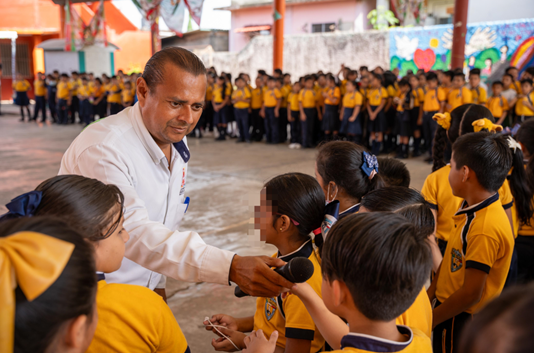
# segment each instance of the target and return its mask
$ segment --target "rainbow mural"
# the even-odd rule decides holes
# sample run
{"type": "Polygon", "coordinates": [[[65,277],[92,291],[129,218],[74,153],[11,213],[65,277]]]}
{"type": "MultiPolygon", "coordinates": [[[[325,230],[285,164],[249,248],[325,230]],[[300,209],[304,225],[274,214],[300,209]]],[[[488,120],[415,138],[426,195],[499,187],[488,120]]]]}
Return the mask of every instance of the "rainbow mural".
{"type": "MultiPolygon", "coordinates": [[[[464,69],[466,73],[473,68],[479,68],[482,72],[483,79],[493,81],[496,77],[500,77],[507,66],[517,66],[521,72],[527,67],[534,66],[534,19],[523,19],[510,21],[487,22],[468,24],[467,28],[464,69]]],[[[452,45],[452,25],[438,25],[429,27],[418,27],[391,29],[389,33],[390,44],[390,69],[398,68],[401,75],[405,75],[409,69],[415,72],[419,69],[430,70],[449,69],[452,45]]]]}

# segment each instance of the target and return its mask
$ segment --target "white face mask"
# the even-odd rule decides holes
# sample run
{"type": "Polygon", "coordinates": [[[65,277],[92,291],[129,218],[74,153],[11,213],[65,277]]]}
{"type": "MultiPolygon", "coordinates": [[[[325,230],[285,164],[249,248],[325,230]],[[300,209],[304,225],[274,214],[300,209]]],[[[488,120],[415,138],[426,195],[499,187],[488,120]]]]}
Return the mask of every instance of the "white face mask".
{"type": "Polygon", "coordinates": [[[327,190],[326,200],[325,201],[325,205],[327,205],[336,199],[338,191],[337,185],[329,183],[327,190]],[[331,192],[331,186],[332,188],[332,198],[330,198],[331,192]]]}

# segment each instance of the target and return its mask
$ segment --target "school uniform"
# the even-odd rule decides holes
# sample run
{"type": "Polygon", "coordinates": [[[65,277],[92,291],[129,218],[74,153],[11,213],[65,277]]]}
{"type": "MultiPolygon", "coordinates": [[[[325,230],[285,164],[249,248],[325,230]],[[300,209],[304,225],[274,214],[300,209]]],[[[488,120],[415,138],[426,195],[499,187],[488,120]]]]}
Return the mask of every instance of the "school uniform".
{"type": "Polygon", "coordinates": [[[110,352],[127,352],[190,353],[186,338],[175,319],[171,310],[158,294],[145,287],[125,284],[107,284],[105,280],[99,280],[96,298],[96,308],[99,318],[94,336],[86,352],[91,353],[110,352]]]}
{"type": "Polygon", "coordinates": [[[434,327],[434,338],[433,347],[435,353],[444,352],[456,352],[458,348],[458,340],[464,327],[480,309],[501,293],[508,275],[514,244],[514,238],[506,215],[499,201],[499,194],[496,193],[485,200],[475,205],[469,206],[464,200],[452,219],[451,236],[446,249],[436,285],[436,308],[462,287],[465,276],[465,270],[471,268],[488,273],[480,301],[462,313],[434,327]]]}
{"type": "Polygon", "coordinates": [[[386,121],[386,131],[388,135],[386,139],[384,139],[384,149],[387,153],[392,149],[394,144],[396,141],[396,120],[397,111],[393,102],[393,99],[398,96],[398,92],[394,85],[389,85],[386,89],[388,95],[388,99],[392,99],[392,103],[387,111],[385,111],[386,121]]]}
{"type": "Polygon", "coordinates": [[[58,121],[59,124],[68,124],[68,101],[70,97],[70,92],[71,90],[68,82],[62,82],[60,81],[57,85],[57,94],[56,92],[57,97],[58,121]]]}
{"type": "Polygon", "coordinates": [[[106,89],[108,94],[107,95],[107,102],[109,103],[110,107],[110,115],[113,115],[118,113],[123,109],[121,99],[121,95],[122,89],[121,89],[119,84],[112,84],[110,83],[106,89]]]}
{"type": "MultiPolygon", "coordinates": [[[[369,90],[367,94],[367,98],[371,111],[374,112],[378,107],[381,103],[383,99],[387,99],[388,95],[386,89],[382,87],[378,88],[380,89],[373,88],[369,90]]],[[[383,108],[378,114],[374,120],[369,120],[368,129],[369,132],[384,132],[386,129],[386,120],[383,108]]]]}
{"type": "Polygon", "coordinates": [[[515,112],[519,119],[519,122],[523,122],[533,117],[534,117],[534,111],[524,105],[524,102],[527,102],[534,106],[534,91],[522,98],[519,98],[516,104],[515,112]]]}
{"type": "MultiPolygon", "coordinates": [[[[79,116],[80,103],[79,100],[77,96],[77,91],[80,84],[79,80],[72,80],[68,82],[70,91],[71,91],[71,100],[69,108],[70,119],[70,123],[74,124],[76,121],[76,114],[77,112],[79,116]]],[[[79,118],[82,123],[82,120],[80,116],[79,117],[79,118]]]]}
{"type": "Polygon", "coordinates": [[[291,117],[293,121],[290,122],[291,132],[291,136],[290,143],[294,144],[295,143],[301,144],[302,135],[300,130],[301,126],[300,117],[299,98],[299,94],[291,92],[288,97],[288,107],[290,110],[291,117]]]}
{"type": "Polygon", "coordinates": [[[420,131],[422,125],[418,125],[419,112],[421,108],[424,98],[424,92],[421,97],[422,92],[421,88],[417,88],[416,90],[412,90],[410,98],[411,100],[411,108],[409,112],[410,116],[411,126],[411,133],[413,134],[414,131],[420,131]]]}
{"type": "Polygon", "coordinates": [[[14,104],[22,107],[23,106],[27,106],[30,104],[27,92],[31,87],[30,83],[26,80],[21,80],[23,81],[18,81],[13,83],[12,86],[15,91],[15,95],[14,104]]]}
{"type": "Polygon", "coordinates": [[[125,108],[132,105],[133,101],[133,95],[131,90],[124,89],[121,91],[121,95],[123,108],[125,108]]]}
{"type": "Polygon", "coordinates": [[[521,95],[522,93],[522,89],[520,81],[516,81],[514,80],[511,87],[513,89],[516,91],[517,95],[521,95]]]}
{"type": "MultiPolygon", "coordinates": [[[[454,227],[453,217],[460,206],[462,200],[453,195],[448,179],[451,168],[449,164],[428,175],[425,181],[421,192],[425,199],[429,204],[429,206],[437,212],[436,236],[441,253],[444,255],[450,236],[451,231],[454,227]]],[[[502,208],[506,210],[513,207],[513,197],[506,181],[499,190],[499,198],[502,208]]],[[[506,224],[510,224],[507,217],[506,224]]]]}
{"type": "Polygon", "coordinates": [[[432,306],[425,287],[423,286],[414,302],[407,310],[396,319],[396,325],[402,325],[417,329],[423,333],[429,338],[431,338],[432,330],[432,306]]]}
{"type": "Polygon", "coordinates": [[[52,119],[54,123],[57,122],[57,113],[56,100],[57,86],[57,82],[55,81],[48,81],[47,79],[46,83],[47,91],[47,99],[48,107],[50,111],[52,119]]]}
{"type": "Polygon", "coordinates": [[[285,85],[280,89],[282,97],[281,98],[281,103],[279,111],[279,130],[280,142],[286,143],[288,137],[287,134],[288,119],[287,118],[288,101],[288,97],[292,89],[291,85],[285,85]]]}
{"type": "Polygon", "coordinates": [[[274,89],[269,89],[264,92],[263,100],[265,108],[265,119],[264,121],[265,125],[266,137],[267,143],[271,143],[276,144],[280,142],[279,137],[279,117],[275,117],[275,111],[277,104],[278,99],[281,99],[281,93],[279,89],[273,88],[274,89]]]}
{"type": "Polygon", "coordinates": [[[406,93],[400,93],[399,98],[401,103],[397,105],[396,112],[397,110],[396,117],[396,133],[402,137],[406,137],[410,136],[412,131],[411,126],[411,122],[410,109],[411,107],[410,92],[406,93]]]}
{"type": "Polygon", "coordinates": [[[432,346],[429,338],[419,330],[405,326],[397,325],[398,332],[407,338],[405,342],[398,342],[385,339],[364,334],[352,333],[352,332],[343,337],[341,341],[341,350],[336,350],[332,352],[354,352],[369,353],[390,352],[413,353],[432,353],[432,346]]]}
{"type": "MultiPolygon", "coordinates": [[[[223,88],[217,84],[214,85],[213,94],[213,102],[217,105],[219,105],[224,102],[226,96],[224,95],[223,88]]],[[[226,124],[227,122],[226,112],[223,106],[222,108],[217,111],[214,112],[214,115],[213,120],[214,126],[217,126],[221,124],[226,124]]]]}
{"type": "Polygon", "coordinates": [[[198,131],[200,126],[205,130],[209,128],[210,131],[213,131],[213,108],[212,104],[213,92],[213,85],[208,85],[206,90],[205,101],[205,105],[202,112],[199,124],[194,128],[198,131]]]}
{"type": "Polygon", "coordinates": [[[302,147],[307,148],[312,147],[313,143],[313,137],[315,122],[317,118],[317,113],[316,102],[317,96],[315,91],[304,88],[299,93],[299,101],[302,105],[304,113],[306,117],[305,121],[301,120],[302,147]]]}
{"type": "Polygon", "coordinates": [[[98,88],[94,85],[91,91],[91,92],[94,99],[93,102],[93,119],[95,114],[99,116],[99,119],[105,118],[107,116],[106,111],[107,113],[107,104],[105,96],[106,92],[103,86],[101,86],[98,88]],[[96,103],[96,100],[102,96],[104,96],[105,97],[100,100],[100,102],[96,103]]]}
{"type": "Polygon", "coordinates": [[[35,103],[36,102],[34,111],[33,120],[36,120],[40,111],[42,111],[42,118],[41,122],[46,122],[46,85],[44,80],[34,80],[35,99],[35,103]]]}
{"type": "Polygon", "coordinates": [[[504,97],[501,95],[499,96],[494,96],[490,97],[486,104],[487,107],[491,112],[495,119],[496,120],[498,120],[503,116],[504,112],[508,111],[509,107],[508,100],[504,97]]]}
{"type": "Polygon", "coordinates": [[[262,116],[261,118],[260,113],[263,103],[263,95],[262,88],[257,87],[251,91],[251,117],[252,133],[251,138],[256,141],[261,141],[265,132],[264,122],[262,116]]]}
{"type": "Polygon", "coordinates": [[[487,93],[485,88],[480,86],[476,87],[472,87],[471,89],[472,99],[474,104],[486,105],[487,101],[487,93]]]}
{"type": "MultiPolygon", "coordinates": [[[[230,122],[236,121],[235,118],[234,110],[233,105],[231,101],[231,99],[229,99],[227,103],[223,108],[224,112],[225,110],[225,115],[227,123],[232,123],[230,122]]],[[[231,97],[232,94],[234,90],[232,84],[228,81],[225,86],[225,97],[231,97]]]]}
{"type": "Polygon", "coordinates": [[[530,225],[522,224],[519,229],[515,244],[515,248],[517,253],[518,266],[517,279],[519,283],[527,283],[534,280],[534,215],[530,220],[530,225]]]}
{"type": "MultiPolygon", "coordinates": [[[[249,125],[249,112],[250,104],[249,102],[239,101],[240,102],[234,103],[234,107],[236,120],[238,126],[240,137],[240,141],[250,142],[249,125]]],[[[251,94],[248,88],[247,87],[237,90],[232,93],[232,99],[240,99],[238,98],[251,99],[251,94]]]]}
{"type": "Polygon", "coordinates": [[[341,96],[341,91],[339,87],[330,88],[330,86],[327,91],[327,94],[338,100],[338,103],[336,104],[327,96],[324,101],[325,105],[324,115],[322,121],[322,131],[328,131],[331,133],[338,130],[338,126],[339,118],[338,109],[339,103],[341,96]]]}
{"type": "Polygon", "coordinates": [[[81,121],[87,125],[94,121],[93,114],[93,106],[90,100],[91,92],[89,85],[80,85],[78,89],[78,94],[84,97],[80,101],[80,111],[79,113],[81,121]]]}
{"type": "MultiPolygon", "coordinates": [[[[302,302],[296,295],[290,295],[283,299],[281,295],[275,298],[258,298],[256,304],[256,311],[254,317],[254,331],[261,329],[268,338],[275,330],[279,332],[279,337],[276,345],[281,348],[285,349],[287,338],[308,340],[312,342],[310,352],[313,353],[323,351],[325,341],[316,326],[311,316],[302,302]]],[[[271,257],[277,257],[287,262],[296,257],[306,257],[314,264],[314,272],[311,278],[306,281],[314,290],[321,297],[321,288],[322,278],[320,264],[313,247],[312,241],[309,240],[293,253],[283,256],[278,253],[271,257]]]]}
{"type": "Polygon", "coordinates": [[[449,112],[462,105],[466,104],[473,103],[471,91],[465,86],[459,89],[451,89],[447,96],[447,102],[451,107],[446,110],[449,112]]]}
{"type": "Polygon", "coordinates": [[[430,156],[432,156],[432,152],[433,142],[436,130],[438,125],[432,118],[435,114],[439,112],[441,107],[441,103],[445,101],[446,99],[445,91],[440,87],[433,89],[428,89],[424,96],[423,107],[423,136],[425,140],[425,146],[429,152],[430,156]]]}
{"type": "Polygon", "coordinates": [[[361,108],[363,104],[363,98],[361,93],[357,91],[350,93],[346,93],[343,99],[342,104],[343,116],[339,133],[344,135],[357,136],[357,141],[353,142],[360,142],[363,133],[361,123],[361,108]],[[354,110],[358,105],[360,108],[360,113],[356,116],[356,120],[352,122],[348,121],[354,112],[354,110]]]}

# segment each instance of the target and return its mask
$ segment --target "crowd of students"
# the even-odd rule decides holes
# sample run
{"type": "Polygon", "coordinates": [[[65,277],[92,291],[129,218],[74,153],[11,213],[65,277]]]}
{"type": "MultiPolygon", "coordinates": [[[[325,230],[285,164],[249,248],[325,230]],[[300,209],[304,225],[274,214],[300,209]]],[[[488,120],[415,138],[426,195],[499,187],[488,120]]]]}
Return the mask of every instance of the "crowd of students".
{"type": "MultiPolygon", "coordinates": [[[[434,151],[442,151],[451,146],[450,165],[443,153],[434,153],[434,172],[427,177],[421,193],[410,188],[410,174],[401,160],[375,156],[364,147],[351,141],[331,141],[320,144],[315,162],[315,176],[289,172],[272,178],[259,190],[261,202],[255,209],[255,228],[260,230],[261,239],[278,247],[275,256],[287,261],[300,256],[312,261],[314,272],[310,279],[275,298],[258,298],[255,313],[240,319],[230,314],[215,314],[203,323],[219,337],[211,342],[216,351],[242,351],[252,353],[342,351],[371,352],[524,352],[534,350],[530,312],[534,291],[534,193],[534,119],[525,120],[513,134],[505,134],[489,109],[475,103],[458,105],[450,113],[433,116],[438,125],[434,140],[434,151]]],[[[124,196],[118,187],[81,176],[65,175],[50,178],[6,205],[9,212],[0,218],[0,279],[2,283],[0,350],[8,352],[189,352],[187,341],[166,303],[155,292],[140,286],[106,283],[105,274],[119,269],[129,236],[123,226],[124,196]]]]}
{"type": "Polygon", "coordinates": [[[47,121],[47,112],[49,113],[52,122],[63,125],[74,124],[77,120],[81,124],[87,125],[94,121],[96,116],[101,119],[119,112],[126,107],[134,105],[136,98],[136,82],[138,74],[134,73],[127,75],[120,69],[116,76],[110,77],[103,73],[101,77],[95,77],[93,73],[84,73],[72,72],[71,75],[57,71],[47,75],[38,72],[33,86],[35,99],[34,111],[32,116],[29,108],[30,104],[28,93],[33,87],[19,73],[13,83],[14,104],[20,106],[21,121],[25,121],[25,112],[29,121],[36,121],[41,113],[41,122],[47,121]]]}
{"type": "Polygon", "coordinates": [[[460,70],[427,72],[420,70],[415,74],[409,71],[406,76],[398,79],[398,69],[386,72],[379,66],[371,72],[364,65],[357,71],[343,66],[337,74],[318,72],[292,81],[291,75],[277,69],[271,77],[263,70],[259,70],[253,86],[250,75],[242,73],[233,82],[230,74],[222,72],[219,76],[214,68],[210,69],[208,75],[207,105],[192,137],[202,137],[202,130],[218,130],[217,140],[224,140],[227,135],[238,138],[237,142],[263,141],[264,136],[267,143],[274,144],[290,142],[289,148],[314,147],[323,141],[342,139],[364,144],[375,154],[395,152],[398,158],[408,158],[410,139],[413,147],[412,156],[416,157],[428,150],[428,162],[432,161],[432,144],[437,125],[432,118],[437,113],[449,113],[460,105],[471,103],[487,106],[501,125],[511,127],[534,116],[532,81],[534,77],[534,67],[526,69],[519,80],[517,67],[509,67],[501,80],[491,83],[491,97],[485,83],[481,82],[479,69],[469,70],[467,85],[464,73],[460,70]]]}

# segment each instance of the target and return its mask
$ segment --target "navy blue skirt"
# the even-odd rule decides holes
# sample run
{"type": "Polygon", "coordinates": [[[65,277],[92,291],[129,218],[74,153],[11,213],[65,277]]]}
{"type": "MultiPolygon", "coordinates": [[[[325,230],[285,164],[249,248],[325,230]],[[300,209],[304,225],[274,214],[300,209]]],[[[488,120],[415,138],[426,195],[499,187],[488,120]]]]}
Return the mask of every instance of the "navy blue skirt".
{"type": "Polygon", "coordinates": [[[328,131],[332,132],[338,130],[339,123],[338,116],[339,118],[338,111],[338,107],[337,105],[333,105],[325,104],[325,111],[322,122],[322,130],[324,131],[328,131]]]}
{"type": "Polygon", "coordinates": [[[30,104],[27,92],[18,92],[17,90],[15,100],[14,99],[14,104],[20,106],[27,106],[30,104]]]}
{"type": "MultiPolygon", "coordinates": [[[[386,129],[386,118],[383,109],[377,114],[377,115],[375,119],[373,120],[369,119],[368,122],[368,131],[371,132],[384,132],[386,129]]],[[[372,112],[374,112],[378,107],[379,106],[374,106],[370,106],[372,112]]]]}
{"type": "Polygon", "coordinates": [[[409,111],[397,111],[396,132],[398,135],[406,137],[407,136],[411,136],[412,132],[411,125],[412,127],[411,120],[411,115],[409,111]]]}
{"type": "Polygon", "coordinates": [[[349,120],[353,113],[355,108],[349,108],[343,107],[343,118],[340,129],[340,134],[351,135],[362,135],[361,118],[361,111],[357,116],[355,121],[351,122],[349,120]]]}

